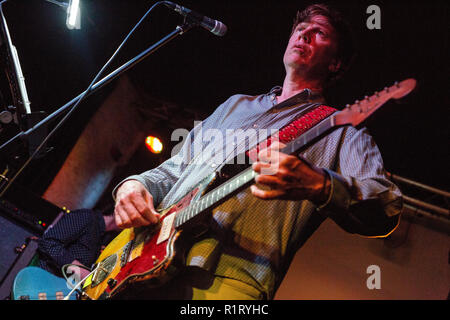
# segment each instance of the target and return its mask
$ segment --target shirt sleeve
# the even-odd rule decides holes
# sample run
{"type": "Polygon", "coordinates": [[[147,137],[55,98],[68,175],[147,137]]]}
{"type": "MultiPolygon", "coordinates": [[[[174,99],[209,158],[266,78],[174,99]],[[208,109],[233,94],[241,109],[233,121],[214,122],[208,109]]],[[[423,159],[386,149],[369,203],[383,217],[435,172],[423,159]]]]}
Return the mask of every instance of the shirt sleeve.
{"type": "Polygon", "coordinates": [[[319,211],[324,212],[341,227],[348,232],[377,237],[386,236],[397,226],[402,208],[402,197],[400,189],[387,178],[380,152],[372,137],[367,132],[365,128],[358,130],[349,126],[344,132],[343,141],[337,159],[336,171],[325,169],[331,180],[331,190],[328,200],[322,205],[318,207],[319,211]]]}
{"type": "Polygon", "coordinates": [[[38,242],[39,251],[55,263],[59,268],[66,264],[72,263],[75,259],[80,260],[80,257],[76,257],[73,252],[69,249],[71,244],[80,240],[80,239],[89,228],[90,224],[96,223],[96,219],[95,214],[89,210],[76,210],[76,211],[64,214],[64,215],[54,226],[47,229],[38,242]]]}

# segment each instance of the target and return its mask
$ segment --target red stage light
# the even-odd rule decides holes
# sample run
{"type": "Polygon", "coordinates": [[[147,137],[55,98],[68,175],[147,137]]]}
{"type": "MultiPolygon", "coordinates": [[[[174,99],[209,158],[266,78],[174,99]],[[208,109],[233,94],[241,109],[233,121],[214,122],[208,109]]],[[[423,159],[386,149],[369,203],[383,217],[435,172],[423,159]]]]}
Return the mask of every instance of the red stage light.
{"type": "Polygon", "coordinates": [[[161,152],[163,148],[163,145],[161,141],[156,137],[152,136],[148,136],[145,141],[147,147],[152,153],[156,153],[156,154],[161,152]]]}

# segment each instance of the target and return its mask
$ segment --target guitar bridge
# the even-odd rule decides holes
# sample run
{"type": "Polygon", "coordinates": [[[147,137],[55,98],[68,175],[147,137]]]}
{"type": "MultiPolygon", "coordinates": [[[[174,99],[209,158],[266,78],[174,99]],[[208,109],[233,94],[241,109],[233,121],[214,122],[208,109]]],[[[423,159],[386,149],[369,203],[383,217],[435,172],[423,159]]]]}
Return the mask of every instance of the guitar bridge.
{"type": "Polygon", "coordinates": [[[105,280],[112,271],[116,265],[118,258],[117,254],[112,254],[114,255],[109,256],[100,262],[98,264],[95,268],[95,271],[92,277],[91,287],[93,288],[94,287],[98,285],[105,280]]]}

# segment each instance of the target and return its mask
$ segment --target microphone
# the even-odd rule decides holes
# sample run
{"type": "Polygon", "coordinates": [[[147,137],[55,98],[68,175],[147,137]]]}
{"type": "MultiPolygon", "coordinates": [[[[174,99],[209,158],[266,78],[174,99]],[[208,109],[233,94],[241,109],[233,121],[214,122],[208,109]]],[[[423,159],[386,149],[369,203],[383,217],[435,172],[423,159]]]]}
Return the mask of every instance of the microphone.
{"type": "Polygon", "coordinates": [[[169,1],[163,1],[164,4],[175,11],[184,16],[192,19],[198,23],[202,27],[209,31],[218,36],[224,36],[227,31],[227,27],[222,22],[212,19],[201,14],[179,5],[169,1]]]}

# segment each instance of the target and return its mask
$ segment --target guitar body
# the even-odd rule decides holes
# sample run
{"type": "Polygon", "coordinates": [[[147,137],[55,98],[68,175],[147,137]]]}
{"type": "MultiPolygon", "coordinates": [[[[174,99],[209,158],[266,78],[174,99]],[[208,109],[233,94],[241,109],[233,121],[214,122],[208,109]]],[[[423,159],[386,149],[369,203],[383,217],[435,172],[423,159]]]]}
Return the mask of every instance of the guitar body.
{"type": "MultiPolygon", "coordinates": [[[[66,279],[58,277],[47,271],[38,267],[29,266],[19,271],[14,280],[11,296],[12,300],[61,300],[70,293],[71,289],[68,287],[66,279]]],[[[76,300],[76,295],[72,294],[69,300],[76,300]]]]}
{"type": "Polygon", "coordinates": [[[121,232],[105,249],[100,256],[96,265],[97,270],[86,282],[83,289],[85,294],[91,299],[106,299],[111,297],[121,290],[122,287],[131,282],[149,280],[149,286],[158,286],[164,283],[167,275],[175,272],[173,261],[176,253],[174,244],[181,231],[176,231],[172,228],[169,238],[161,243],[157,244],[157,239],[158,229],[141,230],[137,228],[129,228],[121,232]],[[136,247],[132,248],[134,242],[139,238],[143,238],[144,242],[136,247]]]}
{"type": "MultiPolygon", "coordinates": [[[[160,212],[161,216],[159,224],[153,227],[128,228],[122,231],[116,238],[111,241],[98,258],[92,274],[84,283],[82,299],[108,299],[117,294],[130,283],[142,281],[146,281],[149,289],[161,286],[174,275],[183,264],[184,247],[189,241],[177,241],[187,227],[176,229],[174,225],[174,220],[179,212],[201,196],[213,178],[208,177],[208,183],[192,191],[176,204],[160,212]]],[[[207,226],[193,233],[190,229],[189,238],[207,230],[207,226]]]]}

